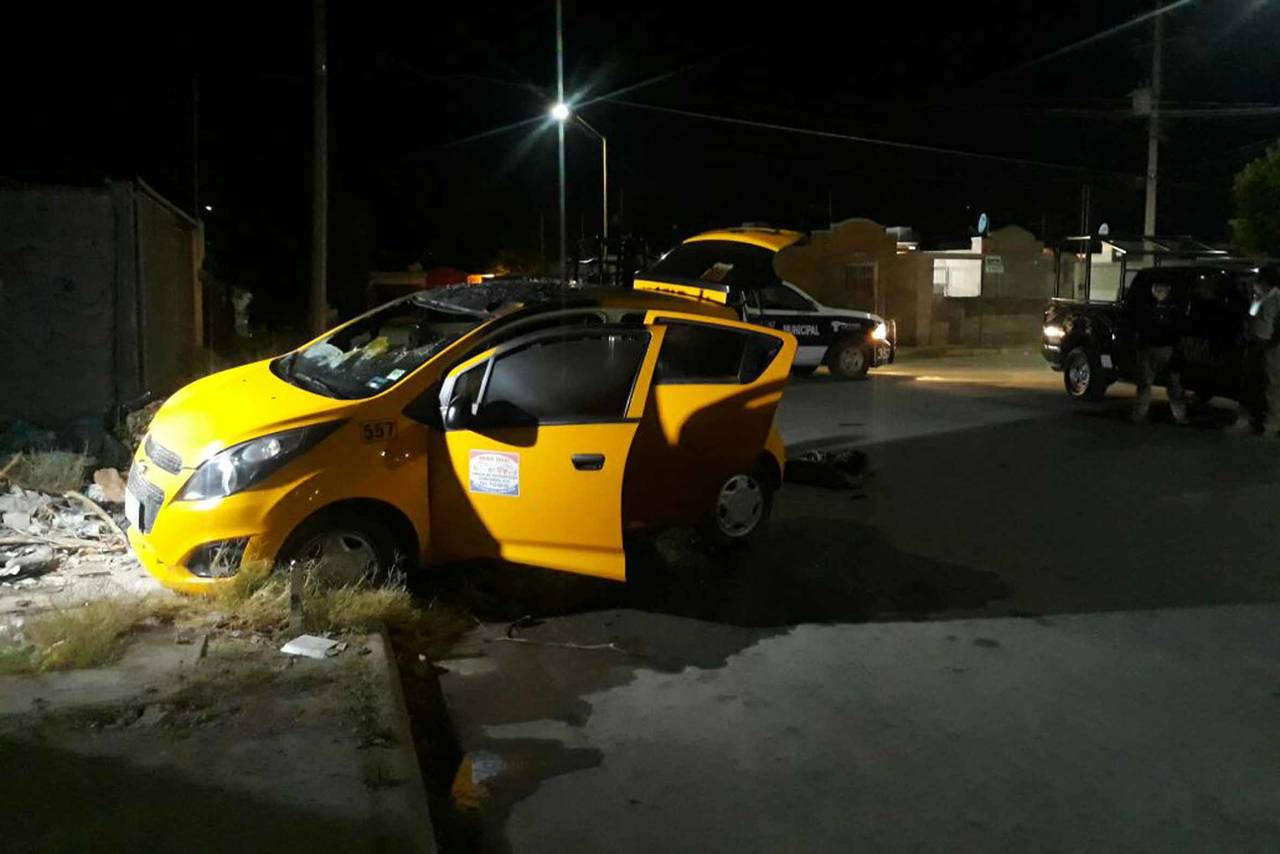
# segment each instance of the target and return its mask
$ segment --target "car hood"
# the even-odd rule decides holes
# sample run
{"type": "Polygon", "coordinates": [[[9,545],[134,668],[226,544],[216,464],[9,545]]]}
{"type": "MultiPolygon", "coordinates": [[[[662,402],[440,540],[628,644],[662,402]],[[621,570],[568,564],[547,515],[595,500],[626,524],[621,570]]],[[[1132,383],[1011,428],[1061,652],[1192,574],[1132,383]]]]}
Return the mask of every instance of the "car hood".
{"type": "Polygon", "coordinates": [[[884,319],[877,315],[864,311],[824,306],[819,306],[818,313],[821,316],[836,319],[842,319],[866,321],[871,321],[877,323],[882,322],[884,319]]]}
{"type": "Polygon", "coordinates": [[[269,359],[216,373],[191,383],[173,394],[156,413],[148,432],[154,441],[180,456],[183,468],[192,469],[222,449],[246,440],[281,430],[332,420],[348,415],[358,402],[330,398],[301,389],[277,377],[271,370],[269,359]]]}

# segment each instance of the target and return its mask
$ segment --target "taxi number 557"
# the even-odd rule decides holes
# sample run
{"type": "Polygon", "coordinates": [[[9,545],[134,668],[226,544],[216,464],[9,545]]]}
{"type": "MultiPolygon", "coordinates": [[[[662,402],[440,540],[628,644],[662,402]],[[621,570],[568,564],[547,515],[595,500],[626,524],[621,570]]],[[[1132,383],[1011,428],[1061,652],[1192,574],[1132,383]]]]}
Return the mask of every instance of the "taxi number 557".
{"type": "Polygon", "coordinates": [[[369,443],[388,440],[394,436],[394,422],[388,420],[386,421],[374,421],[361,423],[362,441],[369,443]]]}

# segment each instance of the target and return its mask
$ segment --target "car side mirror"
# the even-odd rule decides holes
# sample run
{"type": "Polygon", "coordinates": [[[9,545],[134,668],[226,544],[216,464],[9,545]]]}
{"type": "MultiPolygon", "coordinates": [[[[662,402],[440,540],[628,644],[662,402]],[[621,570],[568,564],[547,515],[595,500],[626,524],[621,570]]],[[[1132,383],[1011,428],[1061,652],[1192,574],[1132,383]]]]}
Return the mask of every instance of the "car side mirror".
{"type": "Polygon", "coordinates": [[[440,383],[436,384],[409,402],[402,412],[407,418],[432,428],[440,430],[443,426],[439,401],[440,383]]]}
{"type": "Polygon", "coordinates": [[[466,430],[472,426],[474,419],[472,408],[472,402],[468,396],[460,395],[451,400],[443,413],[443,423],[444,429],[452,431],[457,430],[466,430]]]}

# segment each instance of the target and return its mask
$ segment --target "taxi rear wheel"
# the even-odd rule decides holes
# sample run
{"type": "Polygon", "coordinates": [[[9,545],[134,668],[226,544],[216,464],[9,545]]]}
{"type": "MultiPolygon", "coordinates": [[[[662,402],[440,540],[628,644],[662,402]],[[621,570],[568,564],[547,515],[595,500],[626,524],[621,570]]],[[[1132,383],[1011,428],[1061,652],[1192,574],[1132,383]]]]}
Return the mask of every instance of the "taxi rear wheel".
{"type": "Polygon", "coordinates": [[[723,482],[717,494],[715,505],[701,525],[702,533],[712,544],[722,547],[732,547],[750,542],[766,529],[771,511],[776,484],[763,465],[757,464],[750,472],[734,474],[723,482]]]}
{"type": "Polygon", "coordinates": [[[385,579],[395,566],[398,550],[396,537],[388,526],[375,515],[355,510],[344,510],[332,512],[322,512],[305,521],[290,537],[282,551],[280,563],[287,568],[298,562],[317,579],[329,586],[346,586],[364,581],[378,583],[385,579]]]}

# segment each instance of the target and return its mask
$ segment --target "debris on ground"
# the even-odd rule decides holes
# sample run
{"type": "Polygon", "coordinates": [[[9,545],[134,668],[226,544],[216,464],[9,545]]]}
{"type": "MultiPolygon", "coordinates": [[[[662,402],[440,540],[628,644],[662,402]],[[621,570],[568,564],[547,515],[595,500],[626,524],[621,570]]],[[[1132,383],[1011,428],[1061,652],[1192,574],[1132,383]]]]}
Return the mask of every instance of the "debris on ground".
{"type": "Polygon", "coordinates": [[[339,653],[345,648],[346,644],[332,639],[313,635],[301,635],[291,640],[282,647],[280,651],[285,654],[323,660],[339,653]]]}
{"type": "Polygon", "coordinates": [[[94,499],[102,503],[122,504],[125,500],[125,482],[118,469],[112,468],[103,468],[95,471],[93,475],[94,485],[98,487],[101,492],[101,499],[94,499]]]}
{"type": "Polygon", "coordinates": [[[136,449],[142,442],[156,413],[163,404],[165,399],[156,399],[138,408],[128,412],[115,429],[115,437],[129,449],[136,449]]]}
{"type": "Polygon", "coordinates": [[[6,492],[0,492],[0,584],[52,572],[64,563],[76,564],[79,558],[94,555],[123,555],[127,550],[128,544],[118,521],[104,507],[72,489],[59,496],[11,484],[6,492]]]}
{"type": "Polygon", "coordinates": [[[840,490],[860,488],[867,473],[868,461],[865,453],[853,449],[837,451],[810,451],[786,462],[785,481],[792,483],[840,490]]]}

